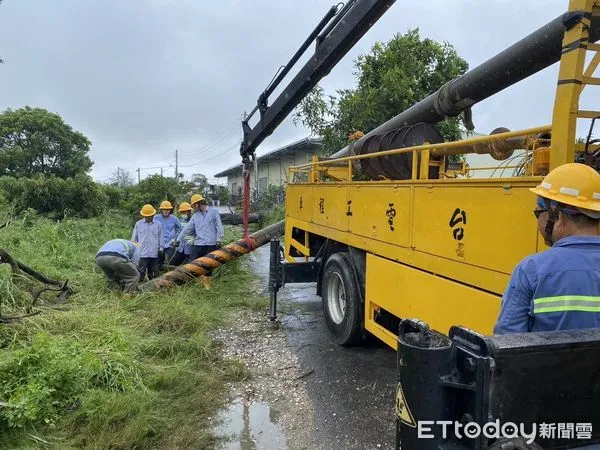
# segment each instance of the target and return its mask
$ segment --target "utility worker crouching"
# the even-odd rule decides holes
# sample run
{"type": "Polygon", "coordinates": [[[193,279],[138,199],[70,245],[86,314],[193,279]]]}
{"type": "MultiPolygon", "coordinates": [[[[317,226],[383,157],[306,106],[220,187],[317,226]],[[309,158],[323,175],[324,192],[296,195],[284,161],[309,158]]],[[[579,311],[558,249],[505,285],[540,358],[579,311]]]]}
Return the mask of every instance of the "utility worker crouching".
{"type": "Polygon", "coordinates": [[[141,208],[140,215],[144,218],[135,223],[131,241],[140,242],[141,246],[140,250],[139,275],[139,280],[143,281],[147,273],[149,281],[157,276],[159,254],[163,251],[162,240],[162,227],[160,223],[153,221],[156,211],[150,204],[146,204],[141,208]]]}
{"type": "Polygon", "coordinates": [[[538,195],[537,208],[534,212],[538,221],[538,229],[550,249],[526,258],[515,268],[503,298],[501,312],[493,331],[499,334],[593,328],[600,327],[600,238],[599,234],[600,214],[600,174],[592,168],[582,164],[573,163],[560,166],[550,172],[539,186],[530,190],[538,195]]]}
{"type": "MultiPolygon", "coordinates": [[[[191,198],[190,202],[195,211],[189,222],[183,228],[178,238],[179,241],[183,241],[186,236],[196,236],[193,242],[192,253],[190,259],[194,260],[200,257],[204,256],[221,247],[221,243],[224,235],[224,231],[218,210],[213,208],[209,208],[205,199],[200,194],[194,194],[191,198]]],[[[211,283],[211,271],[202,277],[205,288],[209,290],[211,283]]]]}
{"type": "Polygon", "coordinates": [[[140,244],[138,243],[123,239],[114,239],[105,243],[99,250],[96,255],[96,263],[104,273],[108,280],[108,288],[115,291],[132,292],[136,290],[139,280],[139,273],[137,267],[140,256],[140,244]]]}

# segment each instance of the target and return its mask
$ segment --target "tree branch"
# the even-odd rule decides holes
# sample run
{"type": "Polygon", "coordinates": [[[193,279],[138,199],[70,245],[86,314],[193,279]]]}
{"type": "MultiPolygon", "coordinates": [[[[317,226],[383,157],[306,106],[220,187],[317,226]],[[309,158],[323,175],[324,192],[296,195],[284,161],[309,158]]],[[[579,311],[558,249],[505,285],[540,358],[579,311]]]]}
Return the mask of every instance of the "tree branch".
{"type": "Polygon", "coordinates": [[[0,249],[0,263],[10,264],[12,272],[17,273],[20,271],[41,282],[47,285],[56,286],[56,288],[43,288],[37,292],[33,291],[31,294],[33,297],[33,301],[32,306],[36,303],[42,293],[48,291],[55,291],[59,292],[56,299],[60,304],[67,298],[76,292],[68,284],[68,280],[60,281],[52,279],[22,263],[15,259],[3,249],[0,249]]]}

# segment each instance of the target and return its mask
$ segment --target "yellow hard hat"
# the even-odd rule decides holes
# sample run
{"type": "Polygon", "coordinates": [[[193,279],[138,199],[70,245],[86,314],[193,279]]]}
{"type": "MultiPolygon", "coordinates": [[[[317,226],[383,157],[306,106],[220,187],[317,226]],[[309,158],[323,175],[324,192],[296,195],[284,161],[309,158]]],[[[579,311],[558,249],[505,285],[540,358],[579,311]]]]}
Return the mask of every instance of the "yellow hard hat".
{"type": "Polygon", "coordinates": [[[540,196],[563,204],[572,206],[580,210],[584,214],[596,218],[600,217],[600,174],[594,169],[586,165],[578,163],[568,163],[560,166],[551,171],[542,181],[538,186],[529,190],[540,196]]]}
{"type": "Polygon", "coordinates": [[[204,200],[204,198],[202,195],[198,194],[193,194],[195,195],[192,195],[190,203],[193,205],[196,203],[204,200]]]}
{"type": "Polygon", "coordinates": [[[182,202],[179,207],[178,209],[178,213],[179,212],[191,211],[192,209],[190,203],[186,202],[182,202]]]}
{"type": "Polygon", "coordinates": [[[163,201],[162,201],[159,207],[159,209],[164,210],[169,210],[173,209],[173,207],[171,203],[167,200],[163,201]]]}
{"type": "Polygon", "coordinates": [[[141,215],[145,217],[147,217],[154,216],[156,213],[156,211],[153,206],[149,204],[145,204],[142,208],[140,212],[141,215]]]}

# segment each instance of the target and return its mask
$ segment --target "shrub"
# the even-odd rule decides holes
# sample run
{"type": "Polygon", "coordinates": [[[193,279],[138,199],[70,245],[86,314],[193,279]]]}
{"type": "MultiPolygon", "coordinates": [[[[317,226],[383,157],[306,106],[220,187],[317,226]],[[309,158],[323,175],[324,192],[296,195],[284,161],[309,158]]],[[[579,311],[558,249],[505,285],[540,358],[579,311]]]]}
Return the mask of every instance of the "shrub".
{"type": "Polygon", "coordinates": [[[73,178],[64,179],[53,176],[41,176],[33,178],[26,178],[0,177],[0,191],[14,206],[19,212],[29,209],[35,210],[39,213],[62,217],[67,215],[85,218],[93,217],[102,213],[108,205],[108,198],[104,191],[88,176],[80,175],[73,178]]]}
{"type": "Polygon", "coordinates": [[[100,185],[101,191],[106,195],[108,204],[108,208],[113,209],[124,209],[126,204],[128,200],[131,195],[131,188],[120,187],[113,185],[108,185],[104,184],[100,185]]]}
{"type": "Polygon", "coordinates": [[[96,374],[103,366],[98,357],[86,351],[74,341],[60,341],[44,333],[37,335],[29,348],[23,348],[8,355],[0,364],[0,392],[7,405],[1,410],[0,419],[10,427],[21,427],[31,422],[54,423],[58,417],[60,410],[67,407],[73,407],[73,400],[83,393],[90,383],[90,374],[96,374]]]}
{"type": "Polygon", "coordinates": [[[266,211],[276,206],[284,205],[285,201],[285,187],[281,186],[269,185],[268,189],[264,192],[259,193],[252,199],[251,203],[250,210],[254,212],[259,211],[266,211]]]}
{"type": "Polygon", "coordinates": [[[156,209],[163,200],[169,200],[176,209],[178,203],[185,201],[189,201],[188,195],[192,187],[191,183],[184,183],[178,182],[173,178],[162,177],[159,175],[153,175],[143,180],[137,185],[131,188],[124,205],[126,211],[137,217],[138,212],[144,204],[152,204],[156,209]]]}

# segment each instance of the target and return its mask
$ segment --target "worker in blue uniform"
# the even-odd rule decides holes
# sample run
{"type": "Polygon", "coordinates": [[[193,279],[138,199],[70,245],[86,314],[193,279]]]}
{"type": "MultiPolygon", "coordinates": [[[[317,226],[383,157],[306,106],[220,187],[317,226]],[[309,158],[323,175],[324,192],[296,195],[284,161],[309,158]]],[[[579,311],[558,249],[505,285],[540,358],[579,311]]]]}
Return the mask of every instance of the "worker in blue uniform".
{"type": "Polygon", "coordinates": [[[96,255],[96,264],[104,273],[108,280],[108,288],[115,291],[132,292],[136,290],[139,282],[139,273],[138,268],[140,257],[140,243],[122,239],[112,239],[104,244],[99,250],[96,255]]]}
{"type": "Polygon", "coordinates": [[[163,270],[165,263],[169,264],[176,250],[177,239],[176,239],[182,227],[178,218],[172,214],[174,208],[173,207],[170,201],[166,200],[161,202],[159,209],[161,213],[155,216],[154,220],[162,225],[162,247],[164,250],[160,252],[158,262],[159,270],[163,270]]]}
{"type": "Polygon", "coordinates": [[[537,187],[531,189],[537,196],[537,208],[534,212],[538,221],[538,229],[550,249],[530,256],[519,263],[513,272],[502,300],[501,310],[493,334],[500,334],[594,328],[600,327],[600,174],[592,168],[582,164],[572,163],[562,165],[551,171],[537,187]]]}
{"type": "MultiPolygon", "coordinates": [[[[177,248],[175,253],[170,262],[171,265],[176,266],[189,262],[192,252],[192,244],[188,243],[183,239],[179,240],[178,237],[177,244],[177,248]]],[[[182,202],[179,207],[178,212],[182,213],[180,220],[181,226],[183,227],[190,221],[192,216],[193,210],[189,202],[182,202]]]]}

